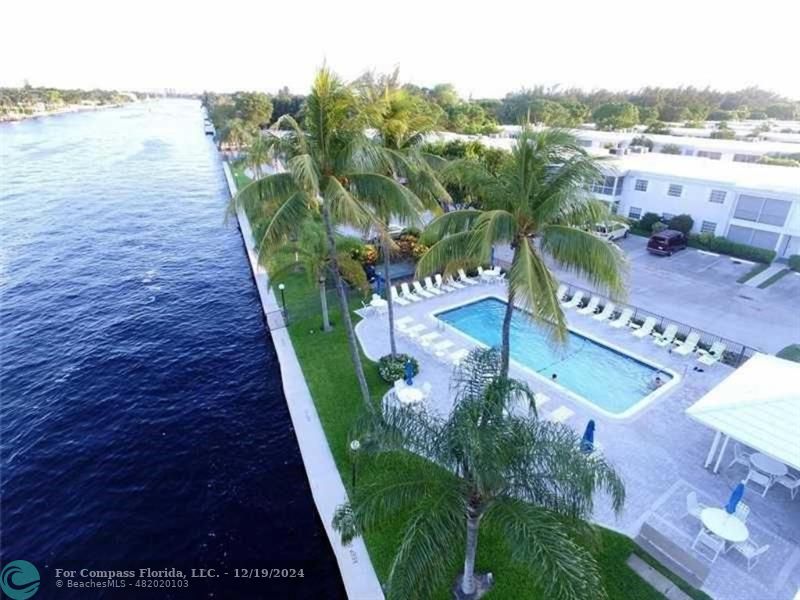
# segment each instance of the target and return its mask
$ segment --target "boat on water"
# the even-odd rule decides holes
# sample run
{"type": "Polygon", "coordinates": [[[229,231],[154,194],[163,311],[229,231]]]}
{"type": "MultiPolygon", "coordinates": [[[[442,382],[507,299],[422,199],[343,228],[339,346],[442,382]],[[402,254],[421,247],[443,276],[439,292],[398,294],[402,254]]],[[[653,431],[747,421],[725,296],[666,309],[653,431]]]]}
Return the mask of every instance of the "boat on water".
{"type": "Polygon", "coordinates": [[[206,119],[204,123],[204,130],[206,135],[215,135],[215,129],[211,121],[206,119]]]}

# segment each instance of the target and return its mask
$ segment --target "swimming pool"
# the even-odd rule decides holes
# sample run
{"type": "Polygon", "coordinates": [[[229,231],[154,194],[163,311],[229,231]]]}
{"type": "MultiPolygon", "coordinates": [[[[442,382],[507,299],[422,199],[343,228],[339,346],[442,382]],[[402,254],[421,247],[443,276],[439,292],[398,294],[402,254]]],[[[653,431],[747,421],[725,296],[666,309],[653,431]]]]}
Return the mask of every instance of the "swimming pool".
{"type": "MultiPolygon", "coordinates": [[[[658,375],[666,386],[672,378],[671,374],[576,333],[570,330],[566,344],[558,345],[549,339],[547,330],[529,319],[518,308],[513,315],[510,336],[511,358],[521,365],[547,379],[557,374],[557,384],[603,411],[618,416],[630,412],[655,390],[653,382],[658,375]]],[[[501,339],[501,329],[506,302],[497,298],[489,297],[439,313],[435,317],[487,346],[499,346],[501,339]]]]}

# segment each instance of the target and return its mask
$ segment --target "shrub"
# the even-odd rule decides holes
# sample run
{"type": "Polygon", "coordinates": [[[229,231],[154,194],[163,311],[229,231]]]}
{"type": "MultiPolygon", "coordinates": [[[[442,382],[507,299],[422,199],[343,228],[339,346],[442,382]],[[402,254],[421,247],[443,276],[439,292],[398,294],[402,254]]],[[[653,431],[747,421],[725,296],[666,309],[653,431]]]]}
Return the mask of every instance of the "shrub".
{"type": "Polygon", "coordinates": [[[763,120],[768,118],[768,116],[766,112],[762,111],[751,111],[749,115],[749,119],[756,120],[763,120]]]}
{"type": "Polygon", "coordinates": [[[788,259],[788,267],[797,272],[800,272],[800,255],[791,255],[788,259]]]}
{"type": "Polygon", "coordinates": [[[665,230],[668,229],[668,226],[662,222],[658,221],[654,223],[653,224],[651,228],[652,233],[655,234],[665,230]]]}
{"type": "Polygon", "coordinates": [[[688,241],[689,246],[756,262],[767,263],[771,263],[774,259],[776,255],[775,250],[768,250],[734,242],[723,237],[717,237],[710,234],[701,234],[699,235],[689,235],[688,241]]]}
{"type": "Polygon", "coordinates": [[[422,243],[416,243],[412,248],[411,256],[417,261],[421,259],[424,254],[428,251],[429,247],[422,243]]]}
{"type": "Polygon", "coordinates": [[[658,134],[669,134],[670,130],[666,124],[660,121],[655,122],[650,124],[645,131],[645,133],[658,134]]]}
{"type": "Polygon", "coordinates": [[[658,214],[651,212],[646,212],[641,218],[638,223],[638,227],[646,231],[652,231],[653,225],[661,220],[660,216],[658,214]]]}
{"type": "Polygon", "coordinates": [[[397,354],[395,355],[386,355],[380,358],[378,362],[378,368],[380,376],[387,382],[392,383],[405,377],[405,366],[406,362],[410,361],[412,365],[412,372],[415,377],[419,371],[419,365],[417,360],[412,356],[405,354],[397,354]]]}
{"type": "Polygon", "coordinates": [[[796,167],[800,167],[800,161],[793,159],[789,158],[766,156],[767,155],[759,157],[758,164],[764,164],[776,166],[796,167]]]}
{"type": "Polygon", "coordinates": [[[725,139],[730,140],[735,139],[735,134],[734,130],[727,128],[721,128],[712,132],[709,137],[713,139],[725,139]]]}
{"type": "Polygon", "coordinates": [[[652,151],[654,144],[652,140],[645,136],[641,135],[633,138],[629,145],[634,146],[640,146],[647,147],[651,151],[652,151]]]}
{"type": "Polygon", "coordinates": [[[680,146],[673,144],[665,144],[661,149],[661,153],[667,154],[680,155],[682,152],[680,146]]]}
{"type": "Polygon", "coordinates": [[[379,255],[377,248],[371,244],[366,244],[361,247],[352,250],[351,255],[354,259],[359,261],[363,265],[376,265],[379,255]]]}
{"type": "Polygon", "coordinates": [[[688,235],[694,224],[693,218],[687,214],[681,214],[673,217],[669,220],[668,225],[669,229],[676,230],[688,235]]]}

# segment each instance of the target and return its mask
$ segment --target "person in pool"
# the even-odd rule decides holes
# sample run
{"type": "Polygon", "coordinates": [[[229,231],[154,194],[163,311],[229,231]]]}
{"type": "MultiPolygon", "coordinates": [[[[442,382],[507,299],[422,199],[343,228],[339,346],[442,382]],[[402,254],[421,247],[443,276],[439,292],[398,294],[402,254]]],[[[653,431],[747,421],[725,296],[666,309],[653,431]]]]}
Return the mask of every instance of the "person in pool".
{"type": "Polygon", "coordinates": [[[555,373],[553,373],[551,377],[551,380],[554,382],[558,381],[557,380],[557,374],[555,373]]]}
{"type": "Polygon", "coordinates": [[[664,383],[660,376],[661,375],[656,375],[656,376],[653,381],[652,384],[653,389],[657,389],[661,387],[664,383]]]}

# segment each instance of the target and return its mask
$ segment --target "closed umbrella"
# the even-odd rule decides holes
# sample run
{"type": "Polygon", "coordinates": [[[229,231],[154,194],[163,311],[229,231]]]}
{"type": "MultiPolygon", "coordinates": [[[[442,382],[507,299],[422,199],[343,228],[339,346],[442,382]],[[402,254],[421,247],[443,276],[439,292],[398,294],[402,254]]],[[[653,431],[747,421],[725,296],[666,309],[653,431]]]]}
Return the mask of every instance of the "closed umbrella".
{"type": "Polygon", "coordinates": [[[739,483],[734,489],[731,494],[730,498],[725,508],[726,512],[731,515],[735,513],[738,504],[742,498],[744,491],[744,487],[745,487],[743,483],[739,483]]]}
{"type": "Polygon", "coordinates": [[[589,454],[594,450],[594,442],[595,424],[594,420],[589,420],[586,429],[582,438],[580,447],[582,452],[589,454]]]}
{"type": "Polygon", "coordinates": [[[413,366],[410,360],[406,361],[404,366],[405,382],[409,385],[413,385],[413,366]]]}

